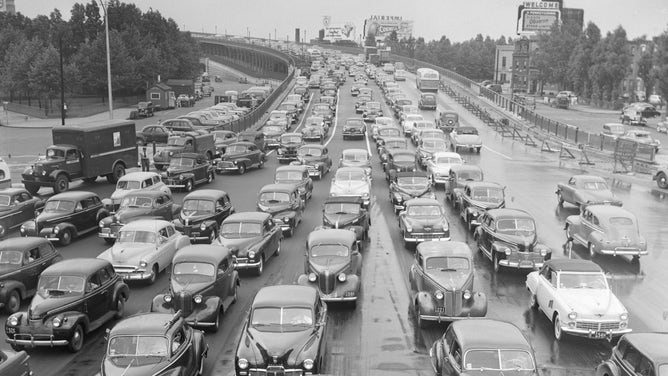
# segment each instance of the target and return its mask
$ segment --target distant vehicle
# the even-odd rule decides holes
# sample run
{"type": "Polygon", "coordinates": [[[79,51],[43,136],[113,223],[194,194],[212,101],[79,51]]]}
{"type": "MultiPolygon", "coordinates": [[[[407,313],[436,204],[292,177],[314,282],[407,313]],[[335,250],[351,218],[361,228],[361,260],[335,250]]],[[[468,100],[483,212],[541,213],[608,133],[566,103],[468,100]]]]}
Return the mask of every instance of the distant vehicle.
{"type": "Polygon", "coordinates": [[[623,124],[615,123],[607,123],[603,125],[603,130],[600,135],[611,137],[616,139],[617,138],[624,135],[626,133],[626,129],[624,125],[623,124]]]}
{"type": "Polygon", "coordinates": [[[449,135],[451,149],[456,152],[459,152],[460,149],[465,149],[472,150],[479,154],[482,147],[482,140],[478,132],[477,128],[469,126],[464,127],[459,127],[451,131],[449,135]]]}
{"type": "Polygon", "coordinates": [[[569,179],[567,183],[558,183],[556,192],[557,196],[558,205],[562,207],[564,203],[569,203],[583,210],[587,205],[608,204],[618,206],[622,206],[622,201],[615,197],[606,181],[602,177],[591,175],[574,175],[569,179]]]}
{"type": "Polygon", "coordinates": [[[627,131],[624,135],[619,137],[619,139],[629,140],[644,145],[649,146],[654,148],[655,153],[659,152],[661,145],[661,141],[652,137],[650,131],[640,130],[634,130],[636,129],[627,131]]]}
{"type": "Polygon", "coordinates": [[[438,71],[428,68],[418,68],[416,74],[416,86],[418,90],[423,91],[438,91],[440,84],[440,75],[438,71]]]}

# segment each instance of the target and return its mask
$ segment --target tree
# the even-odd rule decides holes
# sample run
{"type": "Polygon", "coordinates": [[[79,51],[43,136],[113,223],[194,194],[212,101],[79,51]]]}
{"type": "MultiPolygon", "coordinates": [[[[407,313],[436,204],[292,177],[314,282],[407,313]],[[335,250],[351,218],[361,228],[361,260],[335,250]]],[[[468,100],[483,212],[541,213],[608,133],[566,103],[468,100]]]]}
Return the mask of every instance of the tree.
{"type": "Polygon", "coordinates": [[[662,34],[655,38],[656,51],[655,51],[653,60],[654,64],[652,71],[652,76],[654,77],[657,90],[665,101],[668,96],[668,30],[662,34]]]}
{"type": "Polygon", "coordinates": [[[579,37],[576,42],[573,51],[570,56],[568,65],[567,78],[572,89],[581,96],[589,98],[592,93],[592,81],[589,75],[589,69],[592,64],[593,57],[592,56],[594,48],[599,42],[601,38],[600,30],[593,22],[589,22],[583,33],[579,37]]]}
{"type": "Polygon", "coordinates": [[[48,114],[48,109],[51,108],[51,101],[60,91],[60,57],[58,51],[50,45],[41,51],[35,58],[30,67],[28,74],[28,80],[29,86],[32,92],[37,94],[40,98],[40,103],[44,104],[45,114],[48,114]]]}
{"type": "Polygon", "coordinates": [[[645,90],[645,98],[648,98],[654,86],[655,81],[655,77],[652,73],[652,68],[654,63],[654,59],[653,54],[654,47],[652,43],[647,43],[645,51],[640,51],[641,55],[637,63],[638,68],[637,73],[638,77],[642,79],[644,84],[645,90]]]}

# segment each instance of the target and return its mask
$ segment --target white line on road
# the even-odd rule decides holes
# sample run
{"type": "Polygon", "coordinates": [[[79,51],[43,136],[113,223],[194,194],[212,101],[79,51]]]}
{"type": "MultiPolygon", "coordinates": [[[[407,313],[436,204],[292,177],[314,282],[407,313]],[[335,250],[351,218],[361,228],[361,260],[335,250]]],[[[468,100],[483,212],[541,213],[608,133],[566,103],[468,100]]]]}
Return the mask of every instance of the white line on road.
{"type": "Polygon", "coordinates": [[[298,125],[294,130],[294,132],[298,132],[296,131],[302,126],[305,119],[308,116],[309,112],[308,112],[310,107],[312,103],[313,95],[313,93],[310,93],[308,105],[307,105],[303,115],[298,125]]]}
{"type": "Polygon", "coordinates": [[[334,128],[331,132],[330,138],[327,141],[324,145],[324,146],[328,146],[328,145],[332,140],[335,134],[336,129],[338,121],[338,112],[340,100],[339,102],[340,92],[340,90],[337,90],[337,103],[334,118],[334,128]]]}
{"type": "Polygon", "coordinates": [[[483,148],[492,152],[508,160],[512,160],[512,158],[504,154],[494,150],[489,147],[485,145],[483,145],[483,148]]]}
{"type": "Polygon", "coordinates": [[[365,139],[367,150],[370,156],[372,155],[369,138],[368,136],[369,134],[368,129],[365,124],[365,130],[364,135],[365,133],[365,139]]]}

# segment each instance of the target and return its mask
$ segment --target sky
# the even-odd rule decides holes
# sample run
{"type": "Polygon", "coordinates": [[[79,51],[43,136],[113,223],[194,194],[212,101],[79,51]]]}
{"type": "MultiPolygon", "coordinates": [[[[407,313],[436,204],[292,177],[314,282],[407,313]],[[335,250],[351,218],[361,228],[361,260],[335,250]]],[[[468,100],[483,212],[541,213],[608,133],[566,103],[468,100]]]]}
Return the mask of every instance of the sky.
{"type": "MultiPolygon", "coordinates": [[[[319,29],[323,28],[323,17],[329,15],[331,25],[342,25],[350,22],[356,26],[356,35],[361,36],[365,19],[373,15],[400,16],[405,20],[413,20],[413,35],[428,40],[440,39],[444,35],[455,43],[474,38],[478,33],[496,39],[502,35],[516,37],[517,9],[523,0],[283,0],[151,0],[121,1],[125,3],[133,3],[144,12],[151,9],[158,11],[166,18],[172,18],[182,30],[211,33],[239,35],[265,38],[294,39],[295,28],[300,28],[307,39],[316,38],[319,29]]],[[[629,39],[645,36],[650,38],[668,30],[668,0],[625,1],[621,0],[564,0],[564,7],[584,9],[585,24],[590,21],[594,22],[604,34],[621,25],[626,31],[629,39]]],[[[70,11],[75,3],[89,4],[91,0],[15,0],[16,10],[31,19],[38,15],[48,15],[54,8],[58,8],[65,19],[69,19],[70,11]]]]}

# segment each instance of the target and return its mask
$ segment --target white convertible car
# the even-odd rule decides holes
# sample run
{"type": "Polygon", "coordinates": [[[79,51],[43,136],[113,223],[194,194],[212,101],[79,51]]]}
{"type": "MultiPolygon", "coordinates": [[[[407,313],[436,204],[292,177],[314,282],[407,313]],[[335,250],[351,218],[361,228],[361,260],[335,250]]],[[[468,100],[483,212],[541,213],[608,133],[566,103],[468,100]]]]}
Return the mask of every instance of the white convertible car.
{"type": "Polygon", "coordinates": [[[370,189],[371,183],[370,178],[362,167],[341,167],[337,169],[334,179],[332,179],[329,196],[343,196],[358,197],[362,198],[364,206],[368,207],[370,200],[370,189]]]}
{"type": "Polygon", "coordinates": [[[559,340],[563,339],[565,334],[598,339],[608,339],[622,335],[631,331],[628,325],[629,315],[627,310],[609,288],[605,275],[599,266],[592,261],[571,259],[548,260],[539,270],[527,274],[526,286],[531,294],[530,305],[533,309],[539,309],[552,321],[555,339],[559,340]]]}
{"type": "Polygon", "coordinates": [[[109,249],[100,254],[98,258],[108,260],[113,266],[116,272],[126,280],[143,280],[152,284],[156,279],[158,274],[170,264],[176,251],[190,244],[190,238],[176,231],[172,223],[164,220],[146,219],[140,219],[132,222],[121,227],[115,244],[109,249]]]}

